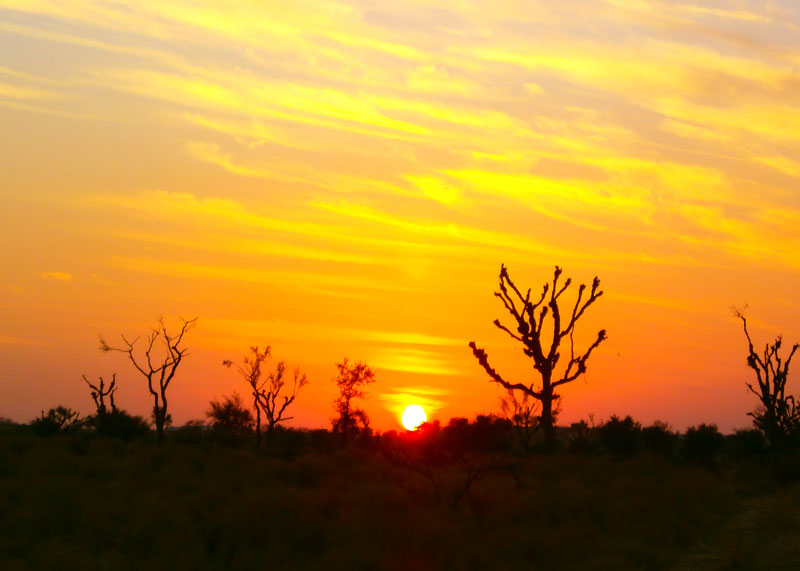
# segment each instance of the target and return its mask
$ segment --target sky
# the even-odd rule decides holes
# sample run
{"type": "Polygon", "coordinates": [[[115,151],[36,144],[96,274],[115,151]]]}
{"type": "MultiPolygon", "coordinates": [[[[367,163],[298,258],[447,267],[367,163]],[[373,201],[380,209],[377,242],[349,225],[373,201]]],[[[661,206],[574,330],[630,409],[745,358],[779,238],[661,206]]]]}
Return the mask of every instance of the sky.
{"type": "Polygon", "coordinates": [[[199,317],[185,344],[191,349],[170,388],[170,410],[177,424],[204,417],[209,401],[247,388],[221,361],[242,359],[250,346],[271,345],[274,359],[302,369],[311,381],[293,406],[293,426],[329,427],[337,362],[345,358],[370,364],[377,376],[363,405],[378,430],[398,429],[405,404],[422,404],[432,420],[499,412],[503,390],[488,379],[466,345],[471,341],[486,349],[495,368],[510,381],[535,382],[532,364],[492,320],[508,316],[494,293],[501,262],[519,286],[539,291],[558,264],[578,285],[599,276],[604,294],[578,323],[575,343],[588,346],[603,327],[609,338],[591,355],[586,376],[563,388],[559,424],[630,414],[645,424],[662,419],[678,429],[713,421],[724,431],[747,426],[756,398],[747,393],[746,340],[730,306],[745,307],[758,346],[782,334],[788,343],[800,340],[800,12],[794,1],[573,1],[252,1],[140,0],[96,1],[0,0],[0,415],[23,422],[60,403],[91,414],[90,392],[80,377],[118,376],[117,405],[146,417],[151,406],[146,386],[122,355],[100,353],[98,336],[112,342],[143,335],[162,315],[172,329],[184,318],[199,317]]]}

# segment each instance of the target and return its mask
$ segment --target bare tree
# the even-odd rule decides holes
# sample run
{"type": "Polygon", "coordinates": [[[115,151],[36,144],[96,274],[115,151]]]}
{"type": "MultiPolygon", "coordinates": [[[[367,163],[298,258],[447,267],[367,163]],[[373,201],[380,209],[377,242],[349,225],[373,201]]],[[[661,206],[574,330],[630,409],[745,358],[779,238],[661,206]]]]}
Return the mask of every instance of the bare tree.
{"type": "Polygon", "coordinates": [[[83,374],[82,377],[91,390],[91,395],[96,407],[96,412],[98,416],[104,416],[109,412],[105,403],[105,398],[109,397],[111,409],[111,414],[117,411],[114,399],[114,394],[117,390],[116,383],[116,373],[114,373],[108,386],[106,388],[104,378],[99,376],[99,385],[92,384],[83,374]]]}
{"type": "Polygon", "coordinates": [[[334,401],[334,406],[337,416],[332,422],[334,432],[341,432],[343,444],[347,444],[349,434],[354,430],[360,430],[365,431],[369,429],[369,420],[365,411],[354,406],[352,400],[365,397],[364,386],[375,381],[373,371],[364,363],[357,363],[350,365],[346,357],[342,362],[336,364],[339,374],[334,380],[340,393],[334,401]]]}
{"type": "MultiPolygon", "coordinates": [[[[267,345],[263,351],[256,346],[251,346],[251,356],[245,356],[241,364],[236,365],[237,370],[250,388],[253,398],[253,407],[255,411],[257,446],[260,446],[261,436],[262,412],[267,422],[267,441],[270,442],[276,425],[293,418],[283,416],[288,408],[294,401],[300,390],[309,383],[305,374],[301,374],[299,368],[295,368],[292,389],[289,394],[282,394],[286,385],[286,364],[282,361],[277,363],[275,371],[270,373],[264,378],[263,364],[270,355],[271,347],[267,345]]],[[[222,364],[230,368],[235,364],[231,361],[226,359],[222,364]]]]}
{"type": "MultiPolygon", "coordinates": [[[[241,377],[243,378],[250,388],[253,399],[253,407],[255,414],[255,426],[257,446],[260,446],[262,433],[261,428],[261,416],[260,395],[264,387],[264,381],[262,381],[262,365],[266,359],[270,356],[271,348],[268,344],[263,351],[256,346],[250,346],[250,355],[244,357],[241,364],[236,364],[236,368],[241,377]]],[[[235,364],[230,360],[224,360],[223,365],[230,368],[235,364]]]]}
{"type": "Polygon", "coordinates": [[[122,334],[123,347],[110,346],[104,339],[100,338],[100,349],[104,352],[116,351],[126,354],[134,367],[147,381],[149,391],[153,399],[153,419],[156,426],[158,442],[162,444],[165,423],[169,417],[168,412],[167,390],[182,360],[188,353],[188,348],[181,347],[186,333],[196,325],[197,318],[186,320],[181,317],[182,324],[177,333],[169,333],[163,319],[159,318],[157,326],[152,329],[144,341],[142,349],[137,351],[137,343],[141,340],[141,336],[130,341],[122,334]],[[161,352],[156,348],[162,346],[161,352]],[[160,353],[159,357],[154,353],[160,353]]]}
{"type": "Polygon", "coordinates": [[[747,389],[759,398],[761,405],[758,410],[748,413],[754,420],[755,426],[764,432],[772,446],[780,448],[786,445],[793,436],[797,436],[800,429],[800,410],[793,396],[785,394],[789,368],[792,359],[800,346],[800,343],[795,343],[784,362],[780,354],[782,343],[782,336],[777,336],[774,342],[765,344],[763,352],[759,354],[755,349],[747,325],[747,320],[743,312],[734,308],[735,315],[741,320],[748,345],[747,365],[755,372],[758,386],[754,387],[751,383],[746,383],[747,389]]]}
{"type": "Polygon", "coordinates": [[[258,398],[258,404],[265,414],[267,421],[267,443],[271,442],[272,436],[275,426],[279,423],[294,418],[283,416],[286,410],[294,401],[298,393],[308,382],[306,375],[300,373],[299,367],[294,369],[293,381],[291,393],[285,395],[281,394],[286,384],[285,376],[286,366],[282,360],[276,365],[276,370],[268,375],[265,388],[259,391],[258,398]]]}
{"type": "Polygon", "coordinates": [[[572,282],[569,278],[559,285],[562,269],[556,265],[552,283],[546,283],[538,300],[532,300],[530,287],[524,295],[512,281],[505,266],[501,265],[499,277],[499,291],[495,293],[516,322],[510,329],[497,320],[493,324],[523,345],[523,353],[534,360],[534,366],[542,386],[537,388],[535,383],[508,382],[489,364],[487,353],[473,342],[469,344],[476,358],[492,380],[508,390],[518,390],[540,401],[542,406],[540,420],[548,448],[552,449],[555,441],[553,404],[559,397],[555,390],[559,386],[572,382],[586,371],[586,363],[595,348],[608,337],[605,330],[600,330],[594,342],[582,353],[575,353],[574,332],[577,321],[583,316],[587,308],[602,295],[599,278],[595,277],[588,295],[584,297],[587,285],[579,285],[577,298],[570,313],[562,316],[559,300],[572,282]],[[561,372],[556,372],[561,356],[559,349],[566,338],[570,358],[561,372]],[[550,325],[545,329],[546,319],[550,325]]]}

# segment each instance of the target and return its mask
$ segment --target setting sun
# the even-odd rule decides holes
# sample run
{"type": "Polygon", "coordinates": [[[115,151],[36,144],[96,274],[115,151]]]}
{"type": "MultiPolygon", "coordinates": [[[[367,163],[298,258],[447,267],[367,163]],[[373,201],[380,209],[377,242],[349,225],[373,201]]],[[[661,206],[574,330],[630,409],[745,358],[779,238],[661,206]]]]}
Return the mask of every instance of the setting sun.
{"type": "Polygon", "coordinates": [[[402,425],[408,430],[416,430],[419,426],[427,421],[427,416],[421,405],[413,404],[406,407],[402,415],[402,425]]]}

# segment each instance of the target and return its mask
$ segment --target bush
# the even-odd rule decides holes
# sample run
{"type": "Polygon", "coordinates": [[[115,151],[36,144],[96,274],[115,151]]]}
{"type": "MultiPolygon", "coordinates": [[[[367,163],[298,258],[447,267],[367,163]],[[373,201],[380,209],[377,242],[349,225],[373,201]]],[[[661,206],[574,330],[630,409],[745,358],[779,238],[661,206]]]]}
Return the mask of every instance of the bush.
{"type": "Polygon", "coordinates": [[[672,455],[677,447],[679,440],[677,433],[673,432],[666,422],[657,421],[642,430],[642,435],[645,448],[651,452],[663,455],[668,457],[672,455]]]}
{"type": "Polygon", "coordinates": [[[230,443],[235,443],[252,429],[254,421],[252,414],[249,409],[244,406],[238,393],[234,393],[231,397],[226,397],[221,401],[212,401],[206,415],[211,421],[211,429],[223,440],[230,443]]]}
{"type": "Polygon", "coordinates": [[[626,416],[623,420],[615,415],[599,429],[599,440],[604,449],[614,455],[622,458],[632,456],[639,448],[641,436],[641,424],[633,420],[631,416],[626,416]]]}
{"type": "Polygon", "coordinates": [[[756,429],[739,429],[732,435],[725,438],[725,443],[727,451],[733,458],[750,460],[754,458],[763,458],[767,449],[767,442],[766,438],[762,432],[756,429]]]}
{"type": "Polygon", "coordinates": [[[701,424],[698,426],[688,428],[684,437],[682,449],[684,457],[691,462],[707,465],[713,464],[723,450],[724,438],[717,428],[716,424],[701,424]]]}
{"type": "Polygon", "coordinates": [[[99,413],[87,419],[87,424],[95,429],[98,435],[120,439],[127,442],[146,436],[150,430],[148,423],[141,416],[134,416],[122,410],[115,409],[110,412],[103,413],[99,413]]]}
{"type": "Polygon", "coordinates": [[[60,405],[50,409],[46,414],[42,411],[41,416],[31,421],[30,425],[34,432],[41,436],[51,436],[57,434],[79,429],[83,425],[78,412],[66,407],[60,405]]]}

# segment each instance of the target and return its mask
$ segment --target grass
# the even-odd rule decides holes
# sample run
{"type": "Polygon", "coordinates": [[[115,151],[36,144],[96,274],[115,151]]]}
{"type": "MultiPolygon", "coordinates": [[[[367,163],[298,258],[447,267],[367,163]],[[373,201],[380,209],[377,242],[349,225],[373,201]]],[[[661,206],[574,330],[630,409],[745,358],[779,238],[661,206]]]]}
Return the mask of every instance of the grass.
{"type": "Polygon", "coordinates": [[[506,471],[491,472],[477,481],[454,509],[451,500],[461,491],[467,471],[460,462],[432,467],[428,473],[391,462],[379,453],[360,450],[309,450],[284,459],[248,447],[230,448],[172,441],[159,448],[147,442],[128,443],[77,436],[46,438],[4,433],[0,437],[0,566],[4,569],[254,569],[557,569],[786,568],[800,556],[796,530],[800,528],[800,489],[772,490],[759,470],[747,467],[707,469],[642,454],[622,461],[600,456],[534,456],[516,466],[516,478],[506,471]]]}

